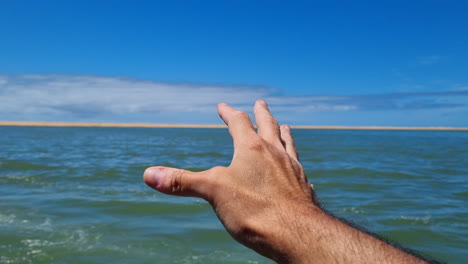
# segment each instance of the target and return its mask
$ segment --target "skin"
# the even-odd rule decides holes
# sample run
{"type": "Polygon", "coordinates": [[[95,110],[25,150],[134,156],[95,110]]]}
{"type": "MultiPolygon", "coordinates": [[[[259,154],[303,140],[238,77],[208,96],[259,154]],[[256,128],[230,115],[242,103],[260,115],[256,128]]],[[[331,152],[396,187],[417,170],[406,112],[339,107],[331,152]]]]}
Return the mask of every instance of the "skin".
{"type": "Polygon", "coordinates": [[[320,208],[315,195],[300,163],[289,125],[280,126],[269,110],[265,101],[259,100],[255,103],[254,112],[258,131],[256,131],[248,115],[223,103],[218,105],[218,113],[227,125],[234,142],[234,155],[229,167],[218,166],[202,172],[193,172],[180,169],[156,166],[148,168],[144,173],[144,181],[151,187],[161,192],[172,195],[200,197],[208,201],[227,230],[237,241],[278,263],[428,263],[423,260],[402,251],[382,241],[356,229],[327,214],[320,208]]]}

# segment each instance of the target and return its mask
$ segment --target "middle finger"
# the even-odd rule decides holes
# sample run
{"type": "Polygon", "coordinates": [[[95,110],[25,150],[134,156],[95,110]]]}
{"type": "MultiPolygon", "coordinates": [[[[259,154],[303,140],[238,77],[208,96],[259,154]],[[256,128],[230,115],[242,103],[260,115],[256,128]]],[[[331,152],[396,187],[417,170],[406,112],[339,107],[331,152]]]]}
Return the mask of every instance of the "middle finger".
{"type": "Polygon", "coordinates": [[[263,100],[257,100],[254,107],[254,113],[257,125],[258,130],[258,134],[266,141],[280,149],[284,149],[284,148],[281,142],[280,135],[280,129],[278,123],[275,118],[271,114],[265,101],[263,100]]]}

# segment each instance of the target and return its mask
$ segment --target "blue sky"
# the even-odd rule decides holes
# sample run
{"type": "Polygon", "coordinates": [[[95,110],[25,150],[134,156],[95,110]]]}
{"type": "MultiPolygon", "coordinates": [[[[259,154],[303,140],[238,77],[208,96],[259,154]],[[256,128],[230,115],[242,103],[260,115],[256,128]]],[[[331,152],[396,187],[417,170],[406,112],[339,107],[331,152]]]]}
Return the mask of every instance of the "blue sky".
{"type": "Polygon", "coordinates": [[[281,122],[296,125],[381,125],[404,126],[468,126],[468,1],[136,1],[18,1],[3,1],[0,11],[0,120],[191,123],[220,123],[215,110],[216,103],[224,101],[249,112],[255,99],[263,98],[270,102],[271,108],[281,122]]]}

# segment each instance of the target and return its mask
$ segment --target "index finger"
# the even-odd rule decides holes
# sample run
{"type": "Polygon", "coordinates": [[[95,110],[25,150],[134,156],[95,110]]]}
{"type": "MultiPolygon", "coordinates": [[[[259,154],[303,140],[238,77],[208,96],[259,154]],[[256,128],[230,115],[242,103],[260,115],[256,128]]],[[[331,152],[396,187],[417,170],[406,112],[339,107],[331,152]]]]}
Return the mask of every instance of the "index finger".
{"type": "Polygon", "coordinates": [[[235,146],[239,144],[240,142],[244,142],[256,134],[254,127],[248,114],[244,112],[235,109],[228,105],[224,103],[220,103],[218,106],[218,112],[221,118],[226,124],[233,139],[235,146]]]}

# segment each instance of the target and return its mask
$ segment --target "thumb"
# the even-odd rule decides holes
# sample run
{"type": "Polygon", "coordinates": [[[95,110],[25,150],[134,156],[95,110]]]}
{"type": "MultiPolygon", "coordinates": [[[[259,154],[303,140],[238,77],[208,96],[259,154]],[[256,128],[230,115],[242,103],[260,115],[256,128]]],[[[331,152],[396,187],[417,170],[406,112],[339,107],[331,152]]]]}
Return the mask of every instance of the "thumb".
{"type": "Polygon", "coordinates": [[[205,198],[203,185],[204,187],[206,181],[206,177],[203,177],[204,172],[193,172],[186,170],[174,168],[155,166],[157,167],[150,167],[145,170],[143,177],[146,184],[152,188],[166,194],[185,196],[192,196],[205,198]]]}

